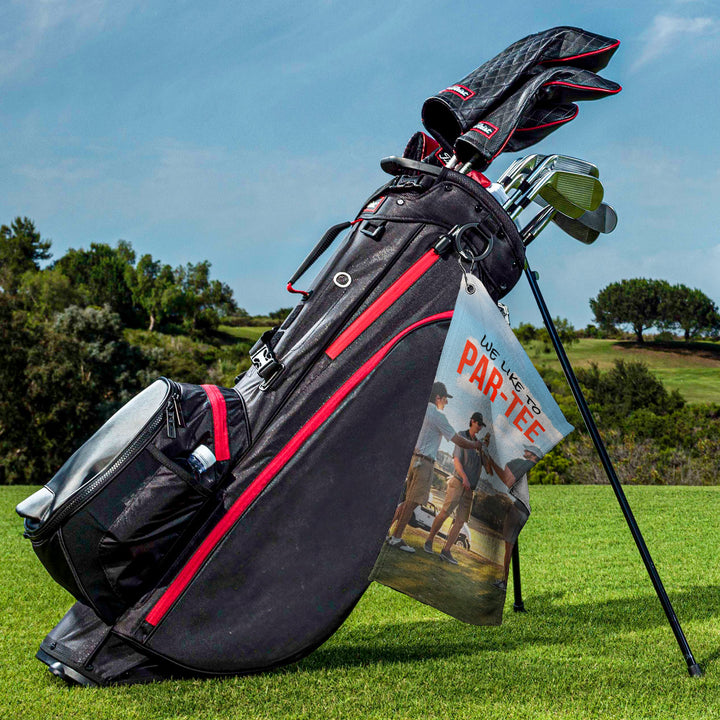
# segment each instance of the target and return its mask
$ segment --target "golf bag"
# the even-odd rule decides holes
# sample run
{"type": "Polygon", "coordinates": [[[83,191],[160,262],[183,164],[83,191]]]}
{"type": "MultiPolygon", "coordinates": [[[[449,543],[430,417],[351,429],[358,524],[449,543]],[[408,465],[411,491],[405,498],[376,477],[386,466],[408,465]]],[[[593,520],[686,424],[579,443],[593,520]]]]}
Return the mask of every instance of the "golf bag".
{"type": "Polygon", "coordinates": [[[354,222],[332,227],[290,282],[289,289],[341,232],[350,231],[283,325],[263,335],[251,352],[253,364],[232,389],[158,381],[117,414],[71,458],[48,485],[18,507],[37,554],[47,569],[79,600],[42,643],[38,656],[56,674],[86,684],[133,683],[174,676],[240,674],[267,669],[301,658],[327,639],[342,623],[363,594],[397,504],[425,410],[463,272],[476,274],[496,302],[516,284],[524,268],[524,247],[516,227],[494,198],[474,179],[443,168],[396,162],[398,175],[371,196],[354,222]],[[199,444],[212,451],[216,463],[205,473],[193,474],[187,458],[199,444]]]}

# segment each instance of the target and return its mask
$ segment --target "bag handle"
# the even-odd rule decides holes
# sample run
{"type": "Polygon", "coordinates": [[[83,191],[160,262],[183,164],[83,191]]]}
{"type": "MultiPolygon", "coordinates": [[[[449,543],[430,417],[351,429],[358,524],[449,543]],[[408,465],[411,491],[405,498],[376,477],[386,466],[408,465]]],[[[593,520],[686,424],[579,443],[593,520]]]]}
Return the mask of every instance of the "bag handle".
{"type": "Polygon", "coordinates": [[[346,221],[335,225],[328,229],[316,246],[312,250],[305,259],[288,283],[288,289],[307,271],[328,248],[340,233],[352,225],[351,221],[346,221]]]}

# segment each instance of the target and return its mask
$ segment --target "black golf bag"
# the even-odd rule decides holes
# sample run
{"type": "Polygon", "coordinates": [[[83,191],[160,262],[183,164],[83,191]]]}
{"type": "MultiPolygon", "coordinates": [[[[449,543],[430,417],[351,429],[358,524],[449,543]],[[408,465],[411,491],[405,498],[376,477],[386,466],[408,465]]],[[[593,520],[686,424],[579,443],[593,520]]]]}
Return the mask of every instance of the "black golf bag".
{"type": "Polygon", "coordinates": [[[172,676],[237,674],[263,670],[298,659],[326,640],[342,623],[363,594],[398,501],[427,402],[463,272],[476,273],[496,301],[510,291],[524,270],[524,247],[516,227],[494,198],[477,181],[451,170],[396,163],[397,176],[371,196],[354,222],[333,227],[302,266],[303,272],[344,229],[349,233],[283,325],[263,336],[252,350],[253,365],[231,389],[158,381],[117,414],[71,458],[47,486],[18,507],[37,554],[53,576],[79,600],[43,642],[38,656],[57,674],[86,684],[138,682],[172,676]],[[217,462],[199,480],[188,465],[188,454],[201,443],[211,450],[217,462]]]}

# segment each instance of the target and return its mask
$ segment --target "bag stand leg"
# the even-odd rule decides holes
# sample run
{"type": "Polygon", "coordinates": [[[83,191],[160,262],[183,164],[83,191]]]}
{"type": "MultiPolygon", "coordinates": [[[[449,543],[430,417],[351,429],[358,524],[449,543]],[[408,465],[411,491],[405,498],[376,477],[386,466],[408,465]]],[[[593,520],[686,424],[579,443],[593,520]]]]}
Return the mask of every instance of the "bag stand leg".
{"type": "Polygon", "coordinates": [[[538,285],[536,276],[526,263],[525,268],[526,276],[559,360],[574,397],[612,487],[654,587],[687,664],[689,673],[692,677],[703,677],[703,672],[694,657],[663,585],[613,466],[594,420],[559,337],[538,285]]]}
{"type": "Polygon", "coordinates": [[[513,581],[514,599],[513,610],[516,612],[526,612],[522,597],[520,569],[519,552],[519,543],[516,541],[512,554],[512,565],[513,581]]]}

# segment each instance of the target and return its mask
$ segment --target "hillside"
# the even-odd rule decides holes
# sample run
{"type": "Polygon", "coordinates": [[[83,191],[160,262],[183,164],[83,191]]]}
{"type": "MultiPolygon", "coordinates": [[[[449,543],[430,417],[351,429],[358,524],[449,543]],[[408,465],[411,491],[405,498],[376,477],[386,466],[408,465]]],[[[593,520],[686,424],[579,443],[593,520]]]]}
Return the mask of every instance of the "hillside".
{"type": "MultiPolygon", "coordinates": [[[[711,342],[676,342],[664,343],[648,342],[639,347],[635,342],[600,339],[582,339],[566,348],[573,367],[588,367],[593,361],[603,370],[611,367],[615,360],[642,361],[658,377],[669,390],[677,389],[689,403],[720,403],[720,344],[711,342]]],[[[553,349],[549,346],[545,347],[541,341],[533,341],[526,344],[526,350],[536,366],[548,366],[560,371],[560,366],[553,349]]]]}

